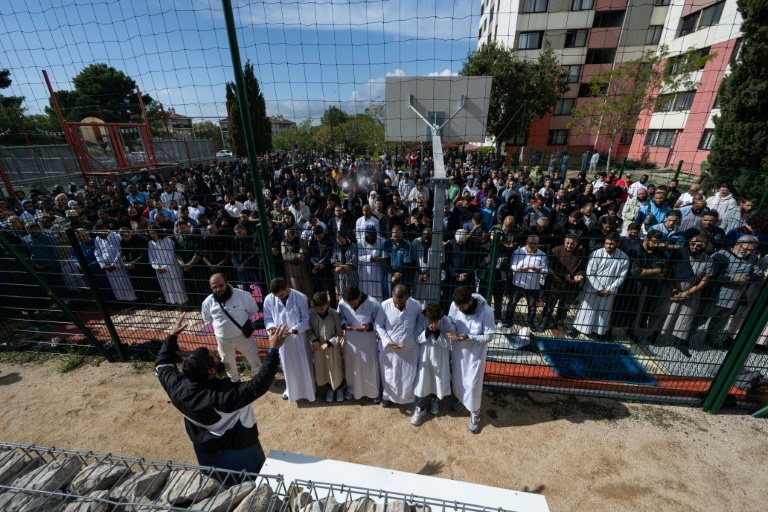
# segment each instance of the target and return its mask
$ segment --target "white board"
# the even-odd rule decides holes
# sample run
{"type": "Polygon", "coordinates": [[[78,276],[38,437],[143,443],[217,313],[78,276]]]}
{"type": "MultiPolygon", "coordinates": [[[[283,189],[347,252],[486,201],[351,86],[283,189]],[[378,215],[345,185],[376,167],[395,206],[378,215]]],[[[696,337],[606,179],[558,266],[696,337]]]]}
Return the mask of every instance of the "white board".
{"type": "MultiPolygon", "coordinates": [[[[343,484],[347,486],[361,487],[405,494],[409,494],[442,500],[461,502],[491,508],[524,512],[549,512],[545,497],[540,495],[410,473],[369,466],[307,456],[271,450],[260,473],[268,475],[282,475],[287,487],[294,480],[309,480],[318,482],[343,484]]],[[[318,498],[325,497],[318,494],[318,498]]]]}

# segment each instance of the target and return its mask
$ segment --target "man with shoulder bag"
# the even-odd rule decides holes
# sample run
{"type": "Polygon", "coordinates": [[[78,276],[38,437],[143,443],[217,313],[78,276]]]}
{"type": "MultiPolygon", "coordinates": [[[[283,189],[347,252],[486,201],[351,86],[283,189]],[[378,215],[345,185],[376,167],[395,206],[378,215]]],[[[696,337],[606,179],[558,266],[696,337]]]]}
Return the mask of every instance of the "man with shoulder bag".
{"type": "Polygon", "coordinates": [[[237,369],[236,356],[237,350],[245,357],[250,366],[252,377],[257,374],[262,364],[258,354],[258,347],[252,336],[254,329],[250,319],[258,310],[258,306],[251,294],[230,285],[223,274],[218,273],[211,276],[209,282],[212,292],[205,300],[202,305],[202,316],[203,320],[212,324],[217,343],[218,352],[231,381],[238,382],[240,378],[237,369]]]}

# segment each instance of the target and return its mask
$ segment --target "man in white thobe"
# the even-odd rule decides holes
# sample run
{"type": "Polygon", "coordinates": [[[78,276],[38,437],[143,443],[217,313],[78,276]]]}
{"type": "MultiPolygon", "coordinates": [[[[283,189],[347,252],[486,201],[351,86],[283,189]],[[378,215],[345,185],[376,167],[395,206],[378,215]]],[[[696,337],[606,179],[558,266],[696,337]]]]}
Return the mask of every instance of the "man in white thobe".
{"type": "Polygon", "coordinates": [[[452,375],[453,391],[456,398],[452,408],[456,412],[460,410],[462,405],[470,411],[469,430],[474,433],[478,432],[483,380],[488,343],[492,340],[495,333],[495,324],[493,310],[481,295],[474,293],[467,287],[459,287],[454,290],[448,317],[455,325],[457,329],[448,331],[448,336],[452,342],[452,375]]]}
{"type": "Polygon", "coordinates": [[[378,237],[380,230],[380,224],[377,218],[372,215],[372,210],[369,204],[362,207],[363,216],[357,219],[355,225],[355,235],[359,245],[367,234],[368,230],[371,228],[375,229],[375,232],[378,237]]]}
{"type": "Polygon", "coordinates": [[[343,347],[345,374],[347,389],[345,396],[347,400],[369,397],[375,402],[379,402],[380,384],[380,372],[378,358],[378,344],[375,328],[375,321],[381,310],[381,305],[377,300],[360,291],[358,287],[351,286],[343,291],[343,297],[339,304],[338,309],[342,328],[345,332],[345,339],[343,347]]]}
{"type": "Polygon", "coordinates": [[[315,381],[310,348],[307,338],[307,332],[309,328],[309,309],[306,295],[290,288],[285,280],[281,278],[275,278],[270,284],[270,293],[263,302],[265,328],[271,333],[280,325],[286,325],[288,329],[288,336],[279,351],[286,383],[286,392],[282,397],[294,403],[302,398],[311,402],[315,401],[315,381]]]}
{"type": "Polygon", "coordinates": [[[104,269],[111,287],[115,296],[118,301],[136,301],[137,299],[128,273],[124,267],[121,255],[121,237],[115,233],[108,231],[105,226],[97,226],[95,232],[96,236],[95,241],[95,249],[94,253],[96,260],[102,269],[104,269]]]}
{"type": "Polygon", "coordinates": [[[217,349],[230,380],[237,383],[240,379],[236,361],[236,352],[240,351],[249,363],[252,377],[259,373],[262,364],[258,354],[258,346],[252,338],[243,336],[241,328],[252,316],[258,312],[258,306],[252,294],[230,285],[223,274],[219,273],[212,275],[209,282],[212,292],[202,303],[202,317],[204,321],[211,322],[217,342],[217,349]]]}
{"type": "Polygon", "coordinates": [[[422,305],[417,301],[409,297],[408,287],[397,284],[393,289],[391,298],[383,302],[376,318],[376,329],[381,340],[381,349],[379,357],[382,385],[382,406],[387,407],[391,401],[400,404],[409,404],[415,401],[414,390],[417,376],[419,352],[415,331],[418,317],[422,311],[422,305]]]}
{"type": "Polygon", "coordinates": [[[592,252],[589,258],[586,274],[586,282],[579,301],[580,306],[572,326],[583,334],[600,339],[605,339],[610,329],[610,322],[615,295],[621,285],[625,281],[630,265],[627,255],[618,249],[619,241],[619,235],[613,232],[606,236],[603,248],[592,252]]]}
{"type": "Polygon", "coordinates": [[[378,236],[376,228],[367,228],[361,242],[358,243],[358,282],[360,290],[367,295],[380,302],[383,298],[383,268],[381,263],[381,259],[383,242],[378,236]]]}

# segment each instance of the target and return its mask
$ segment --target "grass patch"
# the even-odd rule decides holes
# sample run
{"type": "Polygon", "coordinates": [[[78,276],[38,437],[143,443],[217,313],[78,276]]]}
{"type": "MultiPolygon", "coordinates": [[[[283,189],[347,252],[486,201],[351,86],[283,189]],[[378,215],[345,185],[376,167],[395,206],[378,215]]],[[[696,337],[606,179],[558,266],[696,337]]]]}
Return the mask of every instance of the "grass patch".
{"type": "Polygon", "coordinates": [[[79,366],[85,361],[85,357],[83,355],[72,352],[68,353],[70,354],[65,355],[58,359],[55,365],[55,370],[59,373],[66,373],[73,370],[79,366]]]}
{"type": "Polygon", "coordinates": [[[59,357],[49,354],[43,354],[32,352],[10,351],[0,352],[0,363],[19,365],[24,365],[34,363],[47,361],[54,357],[59,357]]]}
{"type": "Polygon", "coordinates": [[[132,370],[137,374],[141,374],[150,372],[154,372],[155,364],[148,361],[144,361],[136,359],[131,359],[130,363],[132,370]]]}

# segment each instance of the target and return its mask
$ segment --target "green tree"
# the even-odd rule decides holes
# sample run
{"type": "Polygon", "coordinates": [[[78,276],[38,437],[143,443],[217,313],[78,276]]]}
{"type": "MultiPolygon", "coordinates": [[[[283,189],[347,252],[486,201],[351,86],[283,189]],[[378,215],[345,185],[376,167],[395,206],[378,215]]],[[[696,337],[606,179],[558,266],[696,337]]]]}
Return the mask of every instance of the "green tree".
{"type": "Polygon", "coordinates": [[[345,122],[349,119],[349,115],[345,112],[339,108],[335,106],[329,106],[325,111],[320,121],[321,125],[333,125],[337,126],[345,122]]]}
{"type": "Polygon", "coordinates": [[[668,58],[667,48],[662,46],[658,51],[649,50],[639,58],[621,63],[609,68],[599,69],[589,81],[589,98],[572,110],[572,119],[568,126],[575,129],[576,135],[588,131],[611,140],[607,157],[606,170],[610,167],[612,151],[621,134],[635,129],[640,113],[653,111],[659,96],[675,91],[695,89],[698,85],[692,78],[692,73],[702,68],[715,54],[700,56],[692,50],[673,58],[668,58]]]}
{"type": "Polygon", "coordinates": [[[208,120],[202,122],[194,123],[193,128],[196,139],[214,139],[214,145],[217,151],[223,149],[224,147],[221,131],[219,124],[208,120]]]}
{"type": "Polygon", "coordinates": [[[459,74],[463,76],[493,76],[486,133],[497,141],[505,141],[515,136],[519,130],[526,134],[536,117],[545,115],[553,109],[558,99],[569,90],[567,71],[560,67],[551,44],[547,41],[537,61],[523,60],[516,58],[513,50],[495,41],[489,41],[475,51],[469,53],[459,74]]]}
{"type": "Polygon", "coordinates": [[[731,55],[730,73],[722,79],[719,90],[720,115],[714,117],[715,130],[708,161],[711,165],[712,179],[716,187],[722,181],[732,183],[741,196],[756,195],[761,196],[768,186],[768,179],[764,172],[768,167],[768,63],[765,57],[768,53],[768,3],[760,0],[737,0],[737,7],[743,18],[741,29],[743,36],[738,55],[731,55]]]}
{"type": "Polygon", "coordinates": [[[325,149],[324,144],[319,140],[318,135],[320,127],[312,126],[310,120],[305,120],[298,124],[295,130],[289,130],[283,131],[277,134],[272,138],[272,142],[275,149],[290,151],[294,149],[294,144],[298,144],[301,151],[308,151],[321,150],[325,149]]]}
{"type": "MultiPolygon", "coordinates": [[[[256,151],[261,152],[269,151],[273,148],[271,125],[266,113],[266,106],[264,97],[255,74],[253,66],[249,59],[244,66],[243,75],[246,95],[248,102],[252,132],[256,151]]],[[[226,84],[226,99],[229,104],[234,138],[238,153],[245,155],[247,151],[245,141],[236,86],[232,82],[226,84]]]]}
{"type": "MultiPolygon", "coordinates": [[[[141,122],[143,118],[138,99],[135,82],[130,76],[106,64],[101,63],[89,65],[73,78],[74,89],[55,92],[64,119],[68,121],[77,122],[87,117],[102,117],[105,122],[141,122]]],[[[46,113],[54,119],[58,119],[51,103],[46,109],[46,113]]],[[[154,100],[148,95],[142,95],[145,106],[149,106],[154,100]]]]}

